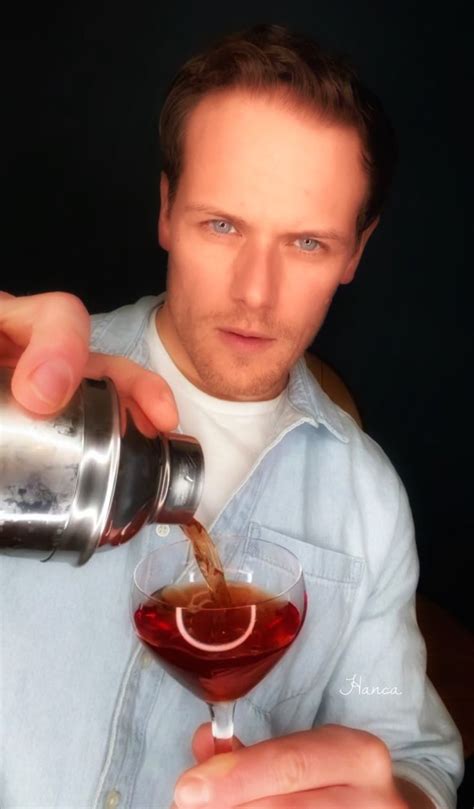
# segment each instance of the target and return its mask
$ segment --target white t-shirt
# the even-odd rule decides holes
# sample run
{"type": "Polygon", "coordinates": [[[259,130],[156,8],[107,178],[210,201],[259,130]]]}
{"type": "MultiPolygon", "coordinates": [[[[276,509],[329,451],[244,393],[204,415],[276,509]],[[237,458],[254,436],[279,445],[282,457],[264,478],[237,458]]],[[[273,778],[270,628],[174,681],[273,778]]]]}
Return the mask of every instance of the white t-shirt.
{"type": "Polygon", "coordinates": [[[198,439],[203,449],[205,464],[204,486],[201,502],[194,516],[208,529],[231,495],[244,480],[268,442],[268,438],[273,431],[275,421],[289,405],[286,390],[272,400],[252,402],[238,402],[218,399],[205,393],[192,384],[179,370],[167,352],[158,334],[155,323],[156,308],[150,319],[147,337],[152,369],[168,382],[176,399],[179,417],[179,430],[198,439]]]}

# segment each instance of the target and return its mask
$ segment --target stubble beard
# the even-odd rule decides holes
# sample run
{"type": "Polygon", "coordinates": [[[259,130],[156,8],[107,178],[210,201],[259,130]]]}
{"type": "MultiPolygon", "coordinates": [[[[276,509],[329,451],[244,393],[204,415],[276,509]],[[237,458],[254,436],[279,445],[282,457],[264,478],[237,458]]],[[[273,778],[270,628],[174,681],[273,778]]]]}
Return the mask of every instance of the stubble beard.
{"type": "Polygon", "coordinates": [[[287,351],[274,351],[271,347],[259,357],[235,354],[231,356],[222,349],[217,349],[214,341],[210,342],[207,336],[215,327],[213,317],[208,317],[197,323],[186,317],[177,317],[175,321],[175,327],[182,345],[185,349],[199,377],[198,386],[211,396],[229,400],[264,400],[275,397],[285,387],[289,370],[289,359],[285,360],[289,355],[291,345],[287,341],[287,337],[277,339],[287,346],[287,351]]]}

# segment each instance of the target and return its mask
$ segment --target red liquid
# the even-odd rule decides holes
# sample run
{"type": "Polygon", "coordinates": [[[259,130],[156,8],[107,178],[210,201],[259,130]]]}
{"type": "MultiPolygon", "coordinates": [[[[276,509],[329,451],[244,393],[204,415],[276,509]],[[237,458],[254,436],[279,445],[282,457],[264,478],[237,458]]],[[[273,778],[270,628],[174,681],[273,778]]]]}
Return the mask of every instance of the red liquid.
{"type": "Polygon", "coordinates": [[[208,702],[230,701],[245,695],[271,670],[298,634],[304,617],[293,604],[282,599],[265,600],[273,597],[251,585],[227,582],[234,607],[216,610],[208,609],[212,604],[207,588],[201,584],[190,584],[183,587],[168,587],[158,592],[155,597],[160,599],[140,605],[134,616],[136,631],[141,639],[157,657],[161,665],[176,679],[200,698],[208,702]],[[235,648],[215,651],[194,647],[177,628],[181,616],[181,625],[194,643],[208,645],[230,645],[235,648]],[[191,599],[199,601],[199,607],[190,607],[191,599]],[[188,607],[178,614],[176,606],[188,607]],[[255,604],[253,610],[248,606],[242,604],[255,604]],[[248,632],[246,639],[239,641],[248,632]]]}
{"type": "Polygon", "coordinates": [[[223,566],[219,556],[217,548],[214,544],[206,530],[197,520],[192,519],[190,523],[185,525],[180,526],[185,535],[191,542],[195,559],[212,596],[214,606],[231,606],[232,603],[223,570],[223,566]]]}

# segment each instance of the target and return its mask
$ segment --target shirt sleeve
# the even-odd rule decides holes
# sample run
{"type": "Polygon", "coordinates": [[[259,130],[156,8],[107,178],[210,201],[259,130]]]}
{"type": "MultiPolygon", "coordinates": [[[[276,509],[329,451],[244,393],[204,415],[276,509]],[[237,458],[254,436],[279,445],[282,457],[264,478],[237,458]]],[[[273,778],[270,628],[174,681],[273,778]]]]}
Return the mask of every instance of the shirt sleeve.
{"type": "Polygon", "coordinates": [[[391,751],[394,774],[412,782],[428,795],[438,809],[455,809],[457,788],[463,776],[463,756],[460,735],[443,703],[426,675],[426,647],[416,621],[415,595],[419,570],[412,515],[404,487],[397,477],[399,488],[398,510],[392,537],[379,572],[373,583],[357,625],[342,653],[324,693],[314,724],[334,723],[368,731],[382,739],[391,751]]]}

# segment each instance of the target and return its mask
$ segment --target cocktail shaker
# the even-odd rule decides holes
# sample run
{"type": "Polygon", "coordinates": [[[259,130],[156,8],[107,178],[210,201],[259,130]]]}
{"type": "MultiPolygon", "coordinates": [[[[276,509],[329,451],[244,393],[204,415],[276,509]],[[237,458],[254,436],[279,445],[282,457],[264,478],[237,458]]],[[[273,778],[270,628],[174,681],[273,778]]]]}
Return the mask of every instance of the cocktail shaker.
{"type": "Polygon", "coordinates": [[[194,438],[177,433],[167,434],[158,433],[134,404],[120,400],[112,380],[84,379],[69,404],[53,417],[37,416],[23,408],[11,394],[12,369],[0,368],[0,551],[7,554],[34,556],[42,560],[66,560],[76,565],[83,565],[96,551],[122,544],[135,535],[144,524],[152,522],[184,524],[190,522],[199,504],[203,484],[204,462],[201,447],[194,438]]]}

